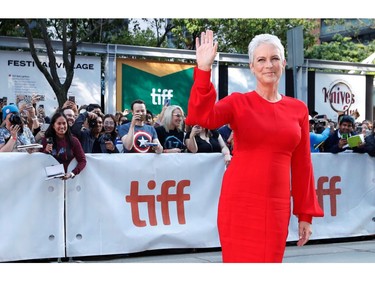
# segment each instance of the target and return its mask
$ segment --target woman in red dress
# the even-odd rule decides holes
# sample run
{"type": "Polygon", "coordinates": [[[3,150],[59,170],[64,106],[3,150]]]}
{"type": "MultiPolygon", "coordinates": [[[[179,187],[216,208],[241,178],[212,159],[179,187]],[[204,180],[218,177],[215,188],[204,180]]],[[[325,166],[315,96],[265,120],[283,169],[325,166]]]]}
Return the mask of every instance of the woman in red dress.
{"type": "Polygon", "coordinates": [[[223,262],[282,262],[286,244],[291,211],[291,197],[293,202],[293,214],[298,217],[299,224],[298,228],[299,238],[297,245],[302,246],[308,241],[311,234],[312,216],[320,217],[324,214],[317,201],[309,143],[309,116],[307,106],[301,101],[278,93],[279,81],[286,64],[283,45],[276,36],[265,34],[256,36],[249,45],[249,58],[250,70],[256,76],[257,84],[255,91],[245,93],[234,93],[217,102],[217,94],[210,80],[212,66],[217,50],[217,43],[213,42],[213,31],[207,30],[196,41],[197,50],[196,55],[197,66],[194,72],[194,82],[189,100],[187,124],[196,124],[213,129],[229,123],[233,130],[234,144],[233,158],[224,175],[218,209],[218,227],[222,251],[223,262]]]}

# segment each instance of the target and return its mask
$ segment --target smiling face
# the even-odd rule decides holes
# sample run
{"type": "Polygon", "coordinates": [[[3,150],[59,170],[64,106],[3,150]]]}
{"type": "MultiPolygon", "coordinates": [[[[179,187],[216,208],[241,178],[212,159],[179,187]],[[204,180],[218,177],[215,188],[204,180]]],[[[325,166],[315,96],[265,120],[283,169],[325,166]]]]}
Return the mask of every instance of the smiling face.
{"type": "Polygon", "coordinates": [[[282,59],[280,51],[277,47],[272,44],[268,43],[263,43],[257,47],[254,51],[253,57],[253,61],[250,65],[250,69],[254,74],[258,82],[259,83],[265,85],[274,84],[278,83],[281,77],[283,71],[285,67],[286,61],[282,59]]]}
{"type": "Polygon", "coordinates": [[[62,116],[58,117],[53,125],[53,129],[54,129],[57,136],[57,137],[62,138],[63,138],[67,130],[67,128],[68,124],[66,119],[62,116]]]}
{"type": "Polygon", "coordinates": [[[172,116],[171,125],[175,128],[179,128],[184,118],[184,116],[181,111],[180,109],[175,109],[174,111],[173,109],[172,116]]]}
{"type": "Polygon", "coordinates": [[[73,126],[73,125],[75,121],[75,117],[74,112],[72,109],[68,109],[68,108],[64,110],[64,113],[68,120],[68,122],[69,126],[73,126]]]}
{"type": "Polygon", "coordinates": [[[112,133],[114,131],[115,127],[115,121],[110,117],[106,117],[104,120],[103,124],[105,133],[112,133]]]}

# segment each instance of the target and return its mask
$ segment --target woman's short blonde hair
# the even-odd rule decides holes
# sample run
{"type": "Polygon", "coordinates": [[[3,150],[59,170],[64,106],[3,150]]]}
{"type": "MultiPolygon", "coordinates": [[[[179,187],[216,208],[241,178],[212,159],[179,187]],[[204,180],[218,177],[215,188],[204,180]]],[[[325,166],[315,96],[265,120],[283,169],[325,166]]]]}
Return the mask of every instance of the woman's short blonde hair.
{"type": "MultiPolygon", "coordinates": [[[[169,132],[169,128],[172,122],[173,114],[173,113],[176,109],[180,110],[182,115],[184,115],[184,111],[183,110],[180,106],[176,105],[171,105],[167,107],[164,113],[163,119],[162,120],[161,125],[165,128],[166,132],[169,132]]],[[[182,131],[183,129],[183,123],[182,121],[177,129],[177,130],[182,131]]]]}

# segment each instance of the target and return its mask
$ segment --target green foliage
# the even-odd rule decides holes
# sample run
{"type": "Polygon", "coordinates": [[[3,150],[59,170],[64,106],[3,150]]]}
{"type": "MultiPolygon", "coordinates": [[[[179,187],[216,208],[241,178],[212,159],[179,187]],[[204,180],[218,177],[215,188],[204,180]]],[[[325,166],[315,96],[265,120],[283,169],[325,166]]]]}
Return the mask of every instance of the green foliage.
{"type": "Polygon", "coordinates": [[[371,42],[367,45],[362,44],[353,42],[351,37],[344,37],[338,34],[336,34],[331,42],[323,42],[322,44],[313,46],[305,51],[305,58],[316,59],[329,60],[351,62],[361,62],[375,51],[375,41],[371,42]]]}
{"type": "Polygon", "coordinates": [[[210,29],[214,31],[217,40],[219,44],[219,52],[225,52],[246,54],[249,43],[254,36],[261,33],[270,33],[279,37],[285,46],[287,30],[300,25],[304,26],[304,45],[311,46],[316,41],[316,37],[312,31],[318,27],[318,20],[298,19],[255,19],[241,18],[237,19],[229,18],[221,18],[219,19],[173,19],[174,28],[172,30],[176,48],[182,48],[195,49],[195,39],[203,31],[210,29]]]}

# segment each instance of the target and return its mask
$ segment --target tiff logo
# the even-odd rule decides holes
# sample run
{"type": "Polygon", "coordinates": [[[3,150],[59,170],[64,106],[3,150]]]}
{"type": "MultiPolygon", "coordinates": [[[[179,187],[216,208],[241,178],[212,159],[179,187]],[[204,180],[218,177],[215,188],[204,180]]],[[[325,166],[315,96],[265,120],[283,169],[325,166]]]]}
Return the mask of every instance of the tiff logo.
{"type": "MultiPolygon", "coordinates": [[[[158,196],[152,195],[139,195],[139,181],[132,181],[130,188],[130,195],[125,196],[126,203],[130,203],[132,216],[132,220],[134,225],[139,227],[143,227],[147,225],[146,220],[140,218],[139,208],[141,203],[146,204],[148,215],[149,223],[152,227],[157,225],[156,210],[156,203],[159,202],[161,206],[161,212],[164,225],[171,225],[170,219],[169,206],[169,202],[175,202],[177,209],[178,224],[185,224],[185,214],[184,201],[190,201],[190,195],[185,193],[184,192],[185,187],[190,186],[190,180],[182,180],[178,182],[175,193],[170,192],[172,188],[176,186],[176,181],[172,180],[167,180],[162,183],[161,188],[161,192],[158,196]]],[[[156,182],[152,180],[148,182],[147,187],[150,190],[154,190],[156,186],[156,182]]]]}
{"type": "Polygon", "coordinates": [[[151,96],[152,98],[152,104],[155,105],[163,105],[165,99],[171,99],[173,96],[173,90],[169,89],[162,89],[164,90],[158,89],[157,92],[155,88],[152,88],[151,96]]]}
{"type": "Polygon", "coordinates": [[[330,198],[331,216],[336,216],[337,213],[336,196],[341,194],[341,189],[337,188],[336,184],[341,181],[341,177],[337,176],[333,176],[330,180],[327,176],[323,176],[318,179],[317,184],[317,190],[316,190],[319,204],[323,210],[324,208],[323,197],[327,194],[330,198]],[[329,187],[328,188],[324,188],[325,183],[329,183],[329,187]]]}

